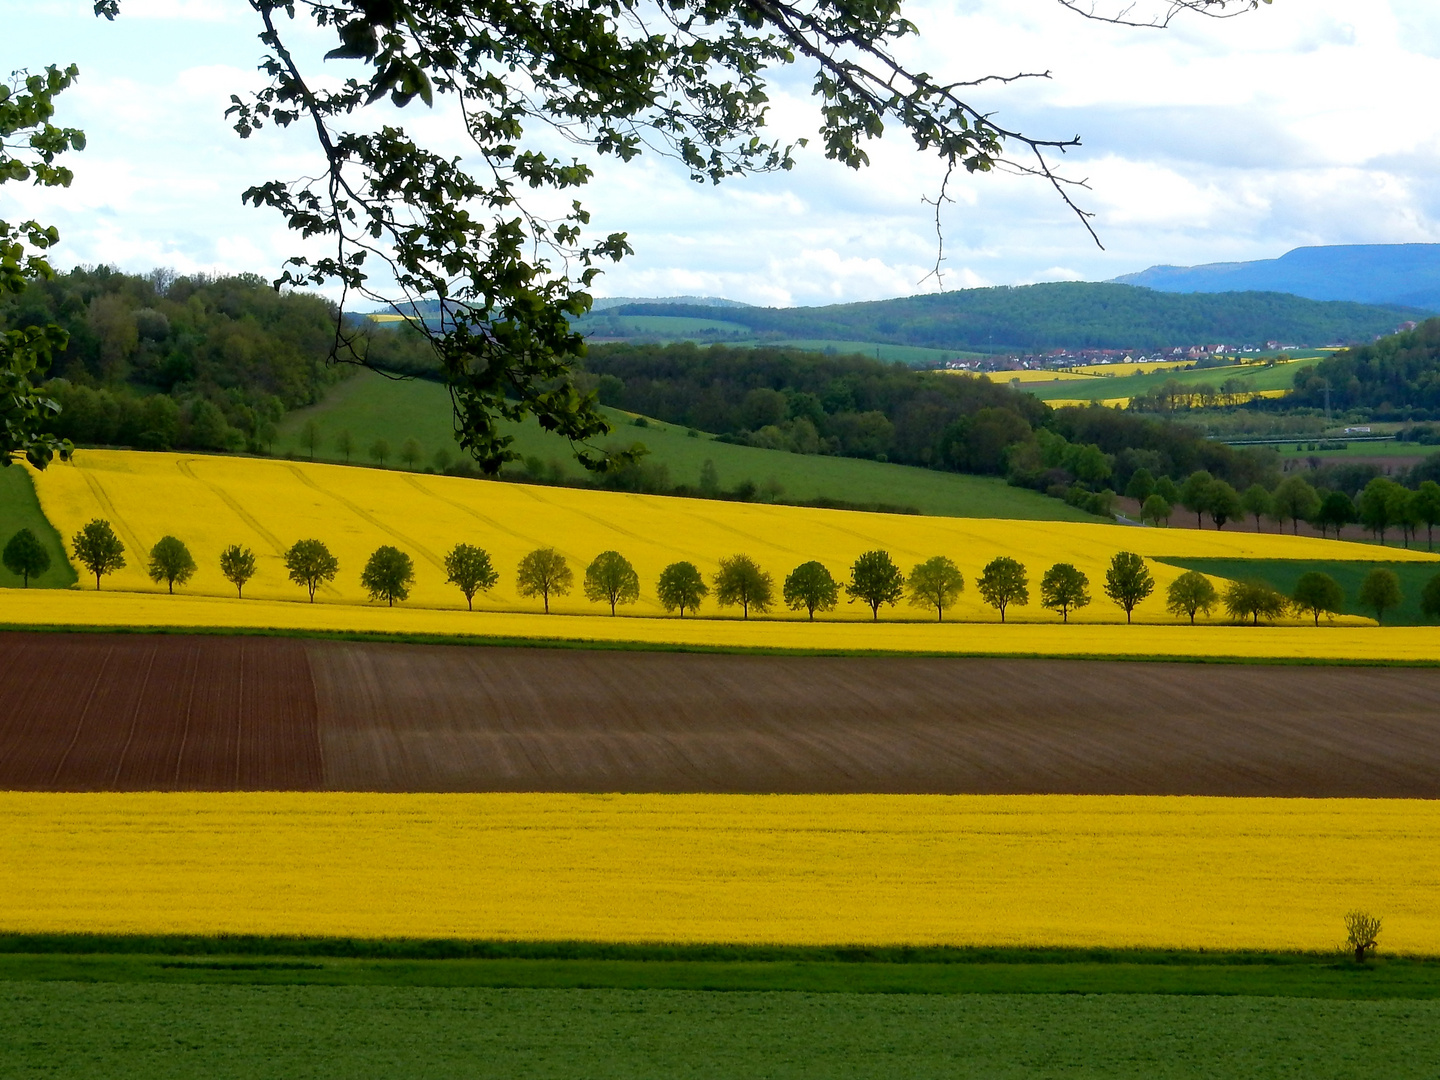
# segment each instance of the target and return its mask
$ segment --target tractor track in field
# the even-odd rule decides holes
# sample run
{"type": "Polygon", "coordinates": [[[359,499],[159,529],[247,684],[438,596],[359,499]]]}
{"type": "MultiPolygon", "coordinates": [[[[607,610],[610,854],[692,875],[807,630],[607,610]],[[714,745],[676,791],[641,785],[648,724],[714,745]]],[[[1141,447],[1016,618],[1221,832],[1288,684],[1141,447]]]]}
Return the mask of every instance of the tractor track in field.
{"type": "Polygon", "coordinates": [[[1090,794],[1440,798],[1440,669],[1333,668],[1058,660],[788,657],[393,644],[221,636],[0,633],[0,790],[246,790],[1090,794]]]}

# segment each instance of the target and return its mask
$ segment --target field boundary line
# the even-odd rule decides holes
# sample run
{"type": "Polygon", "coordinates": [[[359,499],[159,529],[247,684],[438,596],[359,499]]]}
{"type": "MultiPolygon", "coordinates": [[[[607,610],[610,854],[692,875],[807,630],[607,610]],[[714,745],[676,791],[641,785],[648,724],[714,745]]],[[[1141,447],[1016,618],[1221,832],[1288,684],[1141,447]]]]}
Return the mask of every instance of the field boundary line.
{"type": "Polygon", "coordinates": [[[0,633],[84,633],[169,636],[177,635],[292,638],[304,640],[508,648],[531,648],[759,656],[1024,660],[1207,664],[1239,666],[1279,666],[1381,668],[1440,668],[1440,656],[1431,659],[1350,658],[1295,656],[1267,656],[1092,652],[1038,652],[983,650],[907,650],[727,645],[646,641],[631,639],[570,638],[314,629],[286,627],[224,627],[184,624],[132,626],[124,625],[0,623],[0,633]]]}

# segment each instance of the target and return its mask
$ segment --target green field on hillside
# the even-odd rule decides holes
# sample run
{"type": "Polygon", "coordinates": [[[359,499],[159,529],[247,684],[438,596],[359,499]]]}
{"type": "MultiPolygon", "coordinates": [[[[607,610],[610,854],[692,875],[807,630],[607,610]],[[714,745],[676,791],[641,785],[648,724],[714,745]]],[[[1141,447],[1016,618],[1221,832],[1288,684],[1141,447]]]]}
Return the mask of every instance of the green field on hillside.
{"type": "MultiPolygon", "coordinates": [[[[721,487],[729,490],[748,480],[758,485],[779,484],[786,502],[828,498],[846,502],[908,506],[932,515],[1047,520],[1095,521],[1092,517],[1055,499],[1005,484],[1003,480],[841,457],[796,454],[724,443],[702,433],[691,437],[684,428],[651,420],[646,428],[636,427],[630,414],[606,409],[616,431],[599,441],[603,447],[625,447],[640,441],[651,451],[648,461],[666,466],[672,484],[697,485],[704,462],[713,460],[721,487]]],[[[335,442],[342,431],[348,431],[356,447],[351,463],[368,463],[368,448],[379,438],[389,442],[391,467],[400,467],[399,452],[404,440],[414,437],[424,450],[423,464],[433,465],[435,452],[442,450],[456,461],[460,451],[453,439],[449,398],[441,385],[421,380],[393,380],[365,371],[333,388],[320,405],[286,415],[274,453],[310,457],[301,437],[307,422],[313,419],[321,432],[315,460],[345,461],[335,442]]],[[[551,464],[570,480],[583,477],[566,441],[544,432],[533,421],[510,427],[521,454],[551,464]]]]}
{"type": "MultiPolygon", "coordinates": [[[[1345,613],[1374,617],[1374,611],[1361,608],[1356,602],[1363,578],[1376,566],[1382,566],[1395,572],[1399,578],[1403,599],[1401,607],[1384,615],[1385,625],[1434,625],[1435,620],[1425,617],[1420,610],[1420,594],[1426,584],[1440,572],[1440,562],[1366,562],[1344,561],[1314,562],[1300,560],[1194,559],[1167,558],[1160,560],[1171,565],[1233,580],[1259,580],[1267,582],[1287,596],[1291,595],[1300,576],[1306,572],[1317,571],[1330,575],[1341,586],[1346,598],[1345,613]]],[[[1423,532],[1418,546],[1424,547],[1423,532]]]]}
{"type": "Polygon", "coordinates": [[[785,339],[776,341],[756,342],[769,347],[794,348],[800,350],[844,355],[854,354],[889,362],[903,363],[913,367],[924,367],[953,360],[982,358],[988,354],[948,349],[941,349],[916,346],[885,344],[855,340],[809,339],[785,339]]]}
{"type": "MultiPolygon", "coordinates": [[[[76,572],[67,560],[62,539],[42,513],[30,477],[23,467],[14,465],[0,470],[0,549],[22,528],[29,528],[40,540],[50,555],[51,567],[41,578],[31,580],[30,587],[65,588],[77,581],[76,572]]],[[[0,564],[0,587],[22,587],[22,579],[0,564]]]]}
{"type": "Polygon", "coordinates": [[[1324,460],[1358,458],[1383,458],[1418,459],[1440,451],[1440,446],[1420,444],[1416,442],[1389,440],[1370,442],[1353,442],[1337,436],[1324,442],[1344,443],[1343,448],[1320,449],[1309,449],[1323,440],[1305,439],[1274,445],[1275,449],[1285,457],[1302,458],[1317,456],[1324,460]]]}
{"type": "MultiPolygon", "coordinates": [[[[1091,379],[1054,382],[1022,383],[1021,388],[1044,400],[1057,399],[1103,399],[1139,396],[1154,390],[1173,380],[1184,385],[1208,384],[1217,388],[1229,378],[1239,379],[1246,391],[1291,389],[1296,372],[1314,365],[1321,357],[1317,355],[1273,366],[1255,365],[1237,365],[1204,369],[1161,371],[1140,375],[1101,376],[1091,379]]],[[[991,376],[1000,382],[1005,375],[1001,372],[991,376]]]]}

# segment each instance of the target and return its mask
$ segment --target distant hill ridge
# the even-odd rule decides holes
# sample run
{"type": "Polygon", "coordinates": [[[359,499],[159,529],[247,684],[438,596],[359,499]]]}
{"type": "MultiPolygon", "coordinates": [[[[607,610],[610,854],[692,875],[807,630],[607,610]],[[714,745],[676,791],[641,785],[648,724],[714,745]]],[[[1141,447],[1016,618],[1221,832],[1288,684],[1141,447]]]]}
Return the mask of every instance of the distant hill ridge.
{"type": "Polygon", "coordinates": [[[1393,304],[1440,312],[1440,244],[1417,244],[1320,246],[1295,248],[1277,259],[1207,264],[1187,267],[1160,265],[1114,279],[1114,283],[1135,285],[1172,293],[1211,293],[1258,290],[1282,292],[1314,300],[1327,301],[1345,300],[1371,304],[1393,304]]]}
{"type": "MultiPolygon", "coordinates": [[[[800,339],[835,339],[977,351],[1038,351],[1055,348],[1153,349],[1206,343],[1236,346],[1276,340],[1298,345],[1365,342],[1394,331],[1401,322],[1424,317],[1425,311],[1404,306],[1315,301],[1279,292],[1247,292],[1222,295],[1183,294],[1113,283],[1060,282],[1026,286],[974,289],[869,302],[804,308],[739,307],[726,310],[725,321],[746,326],[759,335],[800,339]]],[[[714,308],[669,303],[636,303],[613,308],[606,315],[646,315],[714,318],[714,308]]]]}

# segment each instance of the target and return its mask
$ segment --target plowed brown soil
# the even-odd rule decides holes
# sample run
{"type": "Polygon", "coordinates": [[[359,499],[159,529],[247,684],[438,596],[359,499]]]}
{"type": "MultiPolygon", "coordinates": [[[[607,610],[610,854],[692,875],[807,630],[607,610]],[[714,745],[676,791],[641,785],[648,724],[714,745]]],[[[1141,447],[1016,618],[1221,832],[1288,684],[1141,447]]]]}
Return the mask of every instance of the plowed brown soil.
{"type": "Polygon", "coordinates": [[[1027,660],[772,657],[399,645],[199,636],[0,634],[0,788],[42,790],[312,789],[418,791],[852,792],[1169,794],[1440,797],[1440,670],[1238,666],[1027,660]]]}
{"type": "Polygon", "coordinates": [[[314,694],[303,644],[282,639],[124,635],[3,634],[0,641],[0,788],[17,790],[303,790],[321,787],[322,776],[314,694]]]}

